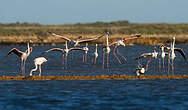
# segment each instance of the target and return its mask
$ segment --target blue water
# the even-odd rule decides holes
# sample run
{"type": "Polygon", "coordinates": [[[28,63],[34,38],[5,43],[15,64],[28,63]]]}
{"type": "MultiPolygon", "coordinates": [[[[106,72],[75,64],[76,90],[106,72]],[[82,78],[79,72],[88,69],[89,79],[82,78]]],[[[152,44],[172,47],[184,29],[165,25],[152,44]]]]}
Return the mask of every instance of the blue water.
{"type": "MultiPolygon", "coordinates": [[[[0,81],[0,109],[19,110],[25,109],[27,110],[34,109],[45,110],[49,110],[53,109],[56,110],[69,109],[76,110],[78,109],[83,110],[92,109],[101,110],[112,109],[116,110],[135,109],[154,110],[163,109],[167,110],[169,109],[182,110],[188,108],[188,81],[187,79],[181,80],[93,80],[51,81],[0,81]]],[[[30,69],[34,68],[33,59],[39,56],[43,56],[49,60],[42,65],[42,75],[90,75],[113,74],[120,74],[135,75],[134,72],[138,65],[137,61],[133,60],[136,57],[145,52],[152,52],[154,46],[132,46],[120,47],[120,52],[126,56],[127,60],[124,64],[118,64],[117,60],[113,56],[113,54],[110,54],[110,68],[102,70],[102,58],[101,54],[102,47],[99,48],[99,58],[97,61],[97,65],[91,65],[91,54],[94,50],[94,47],[89,47],[90,51],[88,55],[88,62],[83,65],[82,58],[83,53],[77,52],[74,53],[74,60],[71,59],[71,52],[70,54],[67,69],[64,68],[61,61],[61,53],[53,52],[43,55],[40,53],[46,50],[52,48],[51,46],[33,46],[34,49],[27,61],[26,66],[26,74],[29,74],[30,69]]],[[[20,59],[16,56],[14,54],[7,57],[4,57],[9,50],[14,47],[10,46],[2,46],[0,50],[0,60],[1,58],[0,66],[0,70],[1,76],[4,75],[10,76],[21,75],[20,68],[20,59]]],[[[182,57],[177,54],[177,57],[175,61],[175,74],[188,74],[188,63],[182,57]]],[[[166,74],[166,73],[158,71],[158,60],[153,60],[149,66],[149,70],[145,74],[159,75],[166,74]]],[[[184,49],[185,53],[188,53],[188,45],[177,45],[184,49]]],[[[26,47],[19,46],[18,48],[23,51],[26,47]]],[[[148,60],[144,59],[139,62],[144,63],[148,60]]],[[[33,73],[37,76],[38,71],[33,73]]],[[[167,62],[165,65],[167,66],[167,62]]]]}

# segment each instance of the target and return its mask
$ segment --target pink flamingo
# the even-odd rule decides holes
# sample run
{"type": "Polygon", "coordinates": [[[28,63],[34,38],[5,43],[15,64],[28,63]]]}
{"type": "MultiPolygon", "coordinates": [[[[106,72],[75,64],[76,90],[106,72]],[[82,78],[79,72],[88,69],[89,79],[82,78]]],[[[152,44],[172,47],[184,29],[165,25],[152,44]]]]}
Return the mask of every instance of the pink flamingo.
{"type": "Polygon", "coordinates": [[[45,62],[47,62],[47,59],[43,57],[39,57],[34,59],[35,68],[30,71],[30,76],[32,76],[32,72],[37,70],[39,65],[39,76],[41,76],[41,65],[45,62]]]}
{"type": "Polygon", "coordinates": [[[69,59],[67,57],[69,52],[73,50],[81,50],[81,51],[86,51],[83,48],[68,48],[67,41],[66,41],[66,46],[65,46],[65,49],[61,49],[61,48],[52,48],[46,51],[45,51],[45,53],[50,52],[50,51],[58,51],[62,53],[62,64],[66,63],[67,64],[67,60],[69,59]],[[65,59],[65,62],[64,62],[64,59],[65,59]],[[65,58],[64,57],[65,57],[65,58]]]}
{"type": "Polygon", "coordinates": [[[83,49],[85,53],[83,56],[83,63],[87,63],[87,54],[89,50],[88,45],[88,44],[87,42],[85,47],[83,47],[83,49]]]}
{"type": "Polygon", "coordinates": [[[148,66],[152,59],[153,57],[153,59],[157,59],[158,53],[158,51],[157,53],[155,49],[154,48],[154,52],[150,53],[144,53],[142,54],[137,58],[134,59],[137,60],[143,58],[149,57],[149,59],[146,64],[146,72],[148,70],[148,66]]]}
{"type": "Polygon", "coordinates": [[[124,41],[132,39],[135,39],[141,37],[141,35],[139,34],[135,34],[137,35],[132,35],[131,37],[127,37],[123,38],[120,40],[110,43],[109,46],[115,45],[113,52],[113,54],[121,65],[122,63],[118,57],[117,58],[116,51],[117,53],[117,54],[121,56],[126,62],[127,60],[123,55],[119,53],[119,51],[118,47],[121,46],[125,46],[125,45],[124,41]]]}
{"type": "Polygon", "coordinates": [[[32,47],[29,46],[29,43],[32,43],[31,39],[27,44],[27,50],[24,52],[21,51],[16,48],[11,49],[8,53],[7,56],[11,54],[12,53],[16,54],[17,56],[21,58],[21,65],[22,75],[26,74],[25,73],[25,63],[28,57],[32,51],[32,47]]]}
{"type": "Polygon", "coordinates": [[[54,33],[51,34],[55,36],[56,36],[70,42],[70,46],[71,45],[75,47],[80,43],[84,43],[89,42],[100,39],[100,38],[104,36],[104,35],[99,36],[99,37],[88,39],[82,40],[78,40],[78,39],[82,38],[80,37],[77,39],[76,40],[70,39],[66,37],[59,35],[58,35],[54,33]]]}
{"type": "Polygon", "coordinates": [[[103,70],[104,68],[104,59],[106,53],[107,55],[107,68],[109,68],[109,55],[110,51],[109,40],[108,42],[109,38],[109,32],[107,32],[106,39],[106,45],[103,49],[103,70]]]}
{"type": "Polygon", "coordinates": [[[93,64],[96,64],[96,61],[98,57],[98,53],[97,48],[98,44],[96,44],[95,52],[93,54],[93,64]]]}

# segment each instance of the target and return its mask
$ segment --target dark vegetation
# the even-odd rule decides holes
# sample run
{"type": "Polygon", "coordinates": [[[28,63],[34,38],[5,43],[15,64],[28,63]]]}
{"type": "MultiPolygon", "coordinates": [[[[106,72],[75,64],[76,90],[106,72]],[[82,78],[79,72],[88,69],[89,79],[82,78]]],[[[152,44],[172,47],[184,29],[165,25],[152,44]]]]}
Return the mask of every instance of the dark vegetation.
{"type": "Polygon", "coordinates": [[[33,35],[40,36],[44,36],[48,35],[48,32],[53,32],[61,34],[101,34],[107,31],[109,31],[113,34],[132,34],[136,33],[147,34],[187,34],[188,32],[188,24],[173,24],[161,23],[145,24],[131,23],[127,21],[117,21],[115,22],[105,22],[85,23],[70,24],[56,25],[44,25],[36,23],[26,23],[28,22],[20,23],[20,22],[5,24],[0,23],[0,36],[35,36],[33,35]]]}

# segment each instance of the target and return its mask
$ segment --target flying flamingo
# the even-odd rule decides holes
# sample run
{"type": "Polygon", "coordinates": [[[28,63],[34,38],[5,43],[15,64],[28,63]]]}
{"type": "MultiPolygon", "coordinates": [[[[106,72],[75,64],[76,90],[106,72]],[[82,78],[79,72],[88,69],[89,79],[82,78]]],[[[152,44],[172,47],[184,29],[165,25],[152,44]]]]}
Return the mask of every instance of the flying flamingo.
{"type": "Polygon", "coordinates": [[[67,64],[68,57],[67,59],[67,57],[69,52],[73,50],[79,50],[86,51],[82,48],[68,48],[67,42],[66,40],[66,44],[65,49],[57,48],[52,48],[44,52],[47,53],[51,51],[58,51],[62,53],[62,61],[63,65],[65,63],[67,64]],[[65,58],[65,62],[64,61],[65,58]]]}
{"type": "Polygon", "coordinates": [[[123,38],[120,40],[110,43],[109,46],[115,45],[113,52],[113,54],[121,65],[122,63],[118,57],[117,58],[116,51],[117,53],[117,54],[121,56],[126,62],[127,60],[123,55],[119,53],[119,51],[118,47],[121,46],[125,46],[125,45],[124,41],[132,39],[135,39],[141,37],[141,35],[139,34],[135,34],[137,35],[132,35],[131,37],[127,37],[123,38]]]}
{"type": "Polygon", "coordinates": [[[96,59],[97,61],[98,55],[97,48],[98,44],[96,44],[95,52],[93,54],[93,64],[96,64],[96,59]]]}
{"type": "Polygon", "coordinates": [[[109,68],[109,55],[110,51],[109,40],[108,42],[109,38],[109,32],[107,32],[106,39],[106,45],[103,49],[103,70],[104,68],[104,62],[105,54],[107,54],[107,68],[109,68]]]}
{"type": "Polygon", "coordinates": [[[154,52],[148,53],[144,53],[142,54],[137,58],[134,59],[137,60],[139,59],[148,57],[149,59],[146,64],[146,72],[148,69],[149,63],[150,63],[152,59],[157,59],[158,53],[158,51],[157,53],[155,49],[154,48],[154,52]]]}
{"type": "Polygon", "coordinates": [[[83,47],[83,49],[85,52],[85,54],[83,56],[83,63],[87,63],[87,54],[89,50],[88,45],[88,44],[87,42],[85,47],[83,47]]]}
{"type": "MultiPolygon", "coordinates": [[[[75,47],[80,43],[84,43],[89,42],[100,39],[100,38],[104,36],[104,35],[99,36],[99,37],[89,39],[81,40],[76,39],[78,40],[76,40],[70,39],[66,37],[59,35],[58,35],[54,33],[51,34],[55,36],[63,39],[70,42],[70,45],[75,47]]],[[[79,37],[79,39],[80,39],[80,38],[79,37]]]]}
{"type": "Polygon", "coordinates": [[[31,39],[27,44],[27,50],[24,51],[26,52],[23,52],[19,50],[16,48],[11,49],[8,53],[7,56],[11,54],[12,53],[16,54],[17,56],[21,58],[21,67],[22,75],[26,74],[25,73],[25,63],[28,57],[32,51],[32,47],[29,46],[29,43],[32,43],[31,39]]]}
{"type": "Polygon", "coordinates": [[[39,76],[41,76],[41,65],[45,62],[47,62],[47,59],[43,57],[39,57],[34,59],[35,68],[30,71],[30,76],[32,76],[32,72],[37,70],[39,65],[39,76]]]}

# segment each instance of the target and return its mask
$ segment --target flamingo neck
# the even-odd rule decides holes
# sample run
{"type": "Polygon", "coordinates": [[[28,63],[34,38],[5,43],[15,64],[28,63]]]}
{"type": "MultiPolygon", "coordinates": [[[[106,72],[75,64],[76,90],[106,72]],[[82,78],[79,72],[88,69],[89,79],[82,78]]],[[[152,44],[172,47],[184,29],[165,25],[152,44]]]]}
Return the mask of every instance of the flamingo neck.
{"type": "Polygon", "coordinates": [[[96,51],[95,51],[97,54],[97,43],[96,46],[96,51]]]}
{"type": "Polygon", "coordinates": [[[28,50],[27,48],[27,53],[30,54],[31,50],[30,51],[29,41],[27,44],[28,50]]]}
{"type": "Polygon", "coordinates": [[[107,34],[106,39],[106,44],[107,48],[109,46],[109,42],[108,39],[109,41],[109,36],[107,34]]]}
{"type": "Polygon", "coordinates": [[[38,66],[35,62],[35,68],[30,71],[30,76],[32,76],[32,72],[37,70],[38,68],[38,66]]]}

